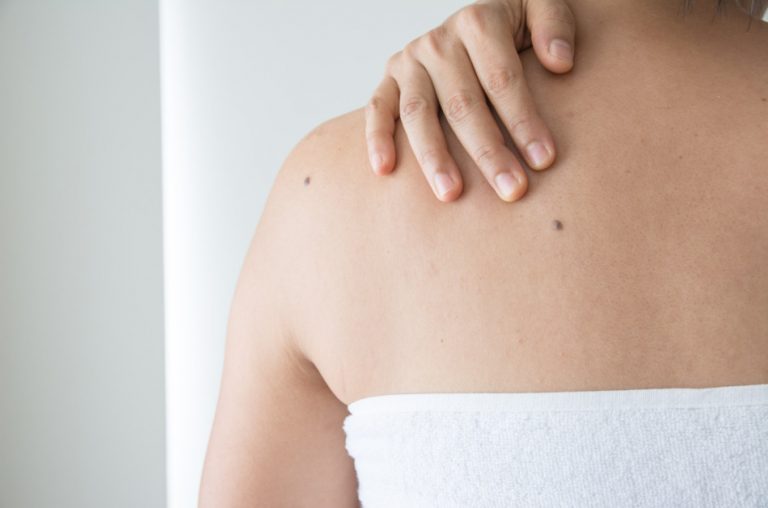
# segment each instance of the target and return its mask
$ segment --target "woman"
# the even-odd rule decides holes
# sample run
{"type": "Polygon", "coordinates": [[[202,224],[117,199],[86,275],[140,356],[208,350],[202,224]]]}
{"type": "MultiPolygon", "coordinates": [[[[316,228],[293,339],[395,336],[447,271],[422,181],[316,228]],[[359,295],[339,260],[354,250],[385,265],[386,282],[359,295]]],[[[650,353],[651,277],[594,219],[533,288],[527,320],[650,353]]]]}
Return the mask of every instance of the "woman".
{"type": "MultiPolygon", "coordinates": [[[[574,0],[570,2],[579,30],[577,62],[572,73],[554,77],[528,53],[521,56],[533,98],[559,146],[556,168],[530,173],[527,197],[511,205],[499,199],[444,117],[447,147],[464,179],[461,197],[449,206],[434,201],[400,123],[394,132],[398,168],[384,180],[360,169],[368,165],[364,111],[357,110],[320,125],[298,144],[280,171],[249,251],[232,306],[222,387],[201,490],[201,505],[216,506],[394,506],[766,506],[768,470],[768,145],[768,31],[735,8],[714,20],[709,5],[696,5],[683,19],[674,0],[574,0]]],[[[481,156],[480,165],[500,154],[481,156]]]]}

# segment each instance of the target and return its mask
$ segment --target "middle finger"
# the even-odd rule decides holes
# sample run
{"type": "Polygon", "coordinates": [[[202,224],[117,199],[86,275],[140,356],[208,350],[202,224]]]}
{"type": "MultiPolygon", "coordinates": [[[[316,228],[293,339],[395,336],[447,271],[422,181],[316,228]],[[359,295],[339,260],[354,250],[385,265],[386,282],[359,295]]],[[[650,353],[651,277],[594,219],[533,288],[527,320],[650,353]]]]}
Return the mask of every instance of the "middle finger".
{"type": "Polygon", "coordinates": [[[537,170],[545,169],[551,165],[555,157],[554,143],[550,133],[537,111],[528,87],[523,77],[523,67],[517,51],[511,51],[515,46],[513,35],[507,21],[502,16],[487,16],[483,22],[484,30],[466,31],[460,32],[460,36],[483,87],[519,150],[530,167],[537,170]]]}
{"type": "Polygon", "coordinates": [[[503,136],[490,111],[468,55],[461,44],[443,45],[438,47],[427,38],[424,50],[419,50],[415,56],[426,68],[435,86],[436,93],[446,118],[459,140],[485,177],[501,198],[506,201],[515,201],[524,195],[528,184],[528,178],[520,163],[512,152],[505,146],[503,136]]]}

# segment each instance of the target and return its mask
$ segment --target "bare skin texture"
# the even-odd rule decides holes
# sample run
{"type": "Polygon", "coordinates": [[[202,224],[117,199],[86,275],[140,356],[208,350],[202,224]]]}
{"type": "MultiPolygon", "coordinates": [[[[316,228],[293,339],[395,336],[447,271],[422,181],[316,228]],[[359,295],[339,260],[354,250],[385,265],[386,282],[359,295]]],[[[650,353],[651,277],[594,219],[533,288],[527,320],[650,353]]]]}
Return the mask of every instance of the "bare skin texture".
{"type": "Polygon", "coordinates": [[[369,171],[362,108],[325,122],[300,141],[281,168],[248,254],[232,306],[222,389],[201,487],[201,506],[357,506],[353,461],[345,452],[342,424],[348,403],[371,395],[423,392],[525,392],[719,386],[768,383],[768,59],[768,28],[756,22],[747,33],[747,19],[732,8],[726,18],[714,19],[705,2],[682,20],[675,1],[583,0],[572,2],[579,30],[575,71],[558,77],[542,69],[531,53],[523,56],[526,75],[540,113],[558,141],[558,162],[547,172],[530,172],[527,196],[512,204],[499,200],[443,120],[449,147],[465,178],[463,194],[451,204],[435,200],[399,125],[395,134],[398,168],[384,180],[369,171]]]}

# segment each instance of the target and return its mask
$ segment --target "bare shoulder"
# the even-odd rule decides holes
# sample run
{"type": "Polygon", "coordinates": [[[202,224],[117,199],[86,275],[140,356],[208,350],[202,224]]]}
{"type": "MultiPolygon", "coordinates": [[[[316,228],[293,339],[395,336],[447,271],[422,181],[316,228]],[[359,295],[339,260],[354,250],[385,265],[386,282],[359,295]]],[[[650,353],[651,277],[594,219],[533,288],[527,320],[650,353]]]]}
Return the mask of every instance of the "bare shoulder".
{"type": "Polygon", "coordinates": [[[334,192],[342,192],[353,183],[361,183],[368,175],[362,170],[368,165],[365,144],[364,126],[365,122],[363,109],[357,109],[325,121],[316,126],[297,143],[287,157],[280,171],[281,186],[287,186],[303,198],[323,198],[334,192]]]}
{"type": "Polygon", "coordinates": [[[331,251],[326,237],[338,221],[333,207],[346,192],[340,187],[348,177],[333,169],[350,155],[339,146],[343,133],[353,131],[354,114],[341,120],[323,124],[304,137],[290,153],[277,175],[244,262],[232,302],[228,324],[224,367],[218,403],[201,482],[200,506],[241,506],[258,504],[267,506],[357,506],[356,478],[352,460],[346,452],[342,423],[348,413],[346,406],[329,387],[321,373],[303,353],[303,338],[314,333],[310,325],[326,292],[332,294],[335,290],[323,287],[325,258],[331,251]],[[307,192],[314,185],[320,192],[307,192]]]}
{"type": "MultiPolygon", "coordinates": [[[[349,253],[363,238],[363,230],[375,207],[371,200],[371,191],[385,179],[374,174],[368,166],[364,125],[364,111],[357,109],[322,122],[300,139],[287,156],[276,178],[261,220],[270,221],[281,232],[272,236],[281,242],[276,254],[286,265],[281,269],[282,277],[281,284],[286,295],[283,306],[289,319],[297,353],[313,362],[312,348],[322,331],[318,328],[328,321],[323,316],[327,311],[326,303],[338,299],[339,279],[349,273],[349,253]]],[[[365,256],[364,249],[357,249],[357,260],[365,256]]]]}
{"type": "MultiPolygon", "coordinates": [[[[298,142],[287,157],[279,175],[279,185],[287,189],[315,212],[323,212],[327,214],[369,210],[375,200],[392,200],[388,195],[394,186],[398,188],[393,205],[409,198],[411,193],[418,193],[421,200],[429,203],[429,210],[439,209],[439,203],[433,194],[417,163],[401,123],[397,121],[394,135],[397,158],[396,166],[391,174],[383,176],[375,175],[370,167],[366,147],[364,110],[359,108],[327,120],[315,127],[298,142]],[[341,200],[329,203],[328,199],[341,200]]],[[[457,145],[449,127],[444,123],[445,133],[452,152],[463,163],[467,159],[466,154],[456,149],[457,145]]]]}
{"type": "MultiPolygon", "coordinates": [[[[359,216],[366,213],[371,192],[379,178],[368,167],[365,139],[363,109],[357,109],[320,123],[299,140],[287,156],[277,175],[265,209],[265,216],[272,208],[280,213],[280,226],[291,241],[285,245],[295,263],[301,263],[295,269],[311,269],[305,265],[325,252],[327,247],[341,248],[350,232],[363,219],[359,216]]],[[[296,272],[300,286],[305,287],[318,275],[296,272]]]]}
{"type": "Polygon", "coordinates": [[[345,400],[347,390],[338,351],[362,348],[368,339],[355,332],[370,325],[364,323],[382,303],[382,298],[393,268],[407,262],[414,253],[403,253],[397,238],[414,248],[433,235],[430,224],[447,207],[435,198],[415,159],[402,126],[398,122],[395,137],[398,162],[395,169],[390,175],[377,176],[369,166],[365,136],[364,109],[357,109],[323,122],[306,134],[293,148],[282,166],[269,199],[274,201],[265,212],[264,220],[273,210],[280,209],[281,246],[279,255],[286,264],[282,284],[288,295],[284,305],[299,354],[316,367],[339,400],[345,400]],[[353,336],[356,344],[346,343],[353,336]]]}

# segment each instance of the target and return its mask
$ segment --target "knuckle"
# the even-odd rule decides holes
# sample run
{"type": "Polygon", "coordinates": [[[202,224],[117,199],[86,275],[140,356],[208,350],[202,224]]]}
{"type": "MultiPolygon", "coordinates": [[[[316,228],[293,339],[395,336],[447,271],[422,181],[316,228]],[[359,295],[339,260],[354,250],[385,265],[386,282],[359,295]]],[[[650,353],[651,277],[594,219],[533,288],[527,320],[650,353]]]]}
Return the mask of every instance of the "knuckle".
{"type": "Polygon", "coordinates": [[[446,43],[448,36],[446,27],[443,24],[426,33],[421,39],[420,43],[426,52],[433,55],[443,55],[445,52],[446,43]]]}
{"type": "Polygon", "coordinates": [[[456,122],[460,122],[472,112],[478,103],[478,101],[472,94],[465,91],[460,91],[450,97],[446,104],[446,109],[445,113],[448,119],[456,122]]]}
{"type": "Polygon", "coordinates": [[[402,100],[401,107],[400,116],[403,122],[406,123],[411,121],[420,115],[424,114],[428,108],[428,103],[426,99],[420,96],[415,95],[409,97],[403,101],[402,100]]]}
{"type": "Polygon", "coordinates": [[[402,51],[403,56],[413,59],[415,59],[418,52],[418,47],[420,44],[420,38],[412,40],[406,44],[402,51]]]}
{"type": "Polygon", "coordinates": [[[472,4],[465,7],[456,13],[456,23],[460,30],[472,32],[484,32],[487,24],[488,6],[483,4],[472,4]]]}
{"type": "Polygon", "coordinates": [[[520,139],[524,133],[528,132],[532,123],[532,120],[530,116],[520,116],[511,120],[508,129],[509,133],[512,137],[516,139],[520,139]]]}
{"type": "Polygon", "coordinates": [[[542,18],[545,22],[552,23],[561,23],[575,28],[575,20],[571,12],[567,6],[563,4],[556,4],[547,7],[544,12],[542,18]]]}
{"type": "Polygon", "coordinates": [[[393,75],[402,57],[403,51],[401,50],[394,54],[389,57],[386,64],[386,70],[388,74],[393,75]]]}
{"type": "Polygon", "coordinates": [[[497,160],[500,153],[500,145],[496,144],[484,144],[475,149],[472,155],[474,160],[478,166],[486,165],[490,162],[497,160]]]}
{"type": "Polygon", "coordinates": [[[516,31],[522,26],[524,13],[510,2],[501,2],[497,15],[506,21],[509,26],[513,28],[513,31],[516,31]]]}
{"type": "Polygon", "coordinates": [[[418,160],[422,168],[429,169],[437,167],[438,164],[441,158],[440,155],[440,151],[433,147],[431,147],[424,150],[419,154],[418,160]]]}
{"type": "Polygon", "coordinates": [[[383,99],[379,96],[373,96],[366,105],[366,109],[369,114],[379,114],[385,111],[385,107],[383,99]]]}
{"type": "Polygon", "coordinates": [[[507,67],[502,67],[491,70],[487,77],[485,87],[489,94],[498,95],[507,89],[519,80],[519,76],[511,69],[507,67]]]}

